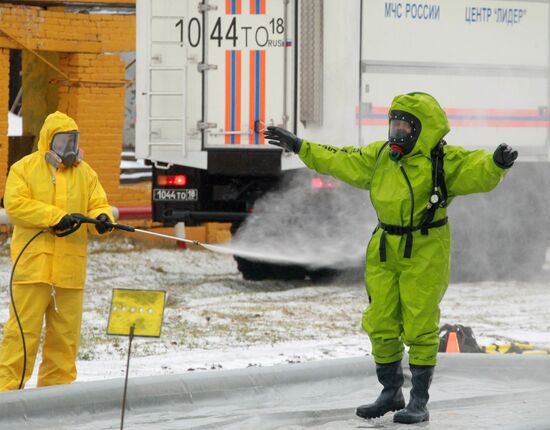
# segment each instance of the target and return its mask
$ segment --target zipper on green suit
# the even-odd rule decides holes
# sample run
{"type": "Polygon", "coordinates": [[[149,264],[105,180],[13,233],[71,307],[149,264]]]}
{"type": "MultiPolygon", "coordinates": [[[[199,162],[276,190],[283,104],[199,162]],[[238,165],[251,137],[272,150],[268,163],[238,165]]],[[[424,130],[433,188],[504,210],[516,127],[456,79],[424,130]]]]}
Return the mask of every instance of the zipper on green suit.
{"type": "Polygon", "coordinates": [[[414,194],[412,186],[404,168],[401,161],[399,161],[398,164],[401,171],[405,179],[408,186],[411,198],[411,203],[410,222],[410,228],[414,227],[414,194]]]}

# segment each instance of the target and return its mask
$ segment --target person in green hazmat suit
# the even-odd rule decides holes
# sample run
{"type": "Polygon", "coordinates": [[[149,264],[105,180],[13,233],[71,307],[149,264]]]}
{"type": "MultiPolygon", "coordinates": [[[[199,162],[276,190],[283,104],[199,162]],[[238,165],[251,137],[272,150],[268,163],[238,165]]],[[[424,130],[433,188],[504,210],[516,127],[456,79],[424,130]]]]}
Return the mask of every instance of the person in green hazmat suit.
{"type": "Polygon", "coordinates": [[[517,158],[517,152],[505,144],[499,145],[493,154],[483,150],[468,151],[460,147],[447,145],[443,139],[450,129],[445,112],[430,94],[415,92],[394,97],[389,113],[389,138],[363,147],[339,147],[318,144],[299,138],[283,128],[270,126],[264,133],[270,143],[296,153],[307,166],[321,174],[330,175],[359,188],[369,190],[379,222],[368,245],[366,267],[366,286],[369,304],[363,316],[362,325],[371,340],[377,376],[384,389],[374,403],[357,407],[356,413],[363,418],[374,418],[395,410],[394,421],[401,423],[416,423],[430,420],[427,405],[439,343],[440,302],[448,286],[450,275],[450,232],[445,209],[455,196],[489,191],[496,187],[517,158]],[[405,345],[409,346],[409,362],[412,378],[410,400],[406,407],[402,391],[404,379],[401,363],[405,345]]]}

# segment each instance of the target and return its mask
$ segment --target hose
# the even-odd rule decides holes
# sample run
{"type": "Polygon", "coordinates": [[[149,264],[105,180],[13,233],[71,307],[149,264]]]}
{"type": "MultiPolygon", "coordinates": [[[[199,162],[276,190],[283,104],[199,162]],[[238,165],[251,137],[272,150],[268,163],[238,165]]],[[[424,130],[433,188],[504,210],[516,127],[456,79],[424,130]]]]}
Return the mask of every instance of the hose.
{"type": "Polygon", "coordinates": [[[20,390],[23,388],[25,373],[26,373],[27,357],[26,345],[24,333],[20,319],[17,310],[15,303],[13,292],[13,281],[15,270],[20,259],[27,247],[38,237],[44,233],[48,232],[50,230],[45,228],[36,234],[27,242],[18,255],[13,265],[10,277],[9,285],[10,297],[11,302],[13,310],[21,335],[22,342],[23,348],[23,368],[19,385],[18,389],[20,390]]]}

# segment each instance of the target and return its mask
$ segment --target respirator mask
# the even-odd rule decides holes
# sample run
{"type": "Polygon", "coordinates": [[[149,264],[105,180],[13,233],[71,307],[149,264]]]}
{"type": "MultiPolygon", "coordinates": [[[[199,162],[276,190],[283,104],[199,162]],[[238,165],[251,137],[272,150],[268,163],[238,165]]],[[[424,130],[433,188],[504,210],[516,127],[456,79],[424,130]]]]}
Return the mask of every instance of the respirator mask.
{"type": "Polygon", "coordinates": [[[62,164],[66,167],[77,166],[81,159],[81,152],[79,148],[79,143],[80,133],[77,131],[67,131],[65,132],[59,132],[54,134],[51,141],[50,149],[46,154],[46,160],[56,168],[57,168],[62,164]]]}
{"type": "Polygon", "coordinates": [[[404,156],[412,151],[421,132],[421,122],[413,115],[404,111],[392,110],[389,115],[389,130],[388,139],[390,146],[389,157],[394,161],[399,161],[404,156]]]}

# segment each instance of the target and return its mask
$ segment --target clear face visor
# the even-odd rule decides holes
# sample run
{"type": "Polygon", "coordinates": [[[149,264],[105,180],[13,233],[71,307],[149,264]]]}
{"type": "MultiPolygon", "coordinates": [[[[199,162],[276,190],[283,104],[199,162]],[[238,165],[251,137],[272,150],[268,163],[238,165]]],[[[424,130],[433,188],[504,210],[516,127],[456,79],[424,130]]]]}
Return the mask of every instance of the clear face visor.
{"type": "Polygon", "coordinates": [[[59,158],[66,167],[71,167],[78,161],[79,149],[79,139],[80,133],[77,131],[69,131],[65,132],[60,132],[53,135],[50,148],[59,158]]]}
{"type": "Polygon", "coordinates": [[[67,154],[73,153],[76,154],[79,148],[79,139],[80,133],[77,131],[71,131],[67,132],[61,132],[54,134],[51,144],[51,149],[57,154],[61,157],[67,154]]]}
{"type": "Polygon", "coordinates": [[[413,133],[413,125],[409,122],[405,120],[397,119],[391,119],[389,125],[389,136],[390,140],[397,143],[402,142],[409,141],[413,133]]]}

